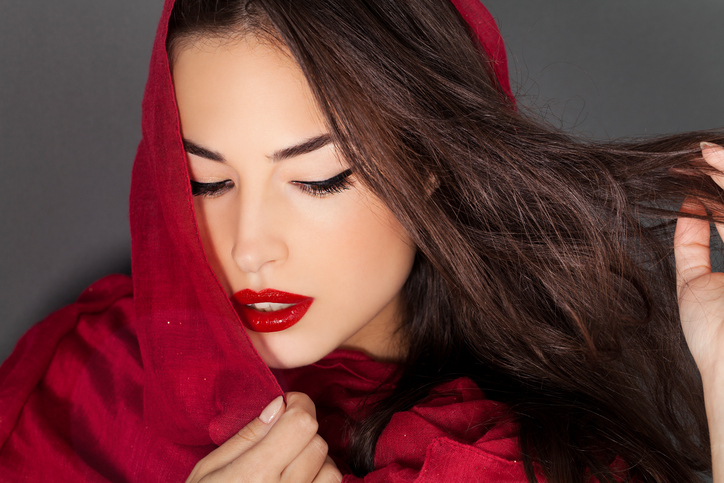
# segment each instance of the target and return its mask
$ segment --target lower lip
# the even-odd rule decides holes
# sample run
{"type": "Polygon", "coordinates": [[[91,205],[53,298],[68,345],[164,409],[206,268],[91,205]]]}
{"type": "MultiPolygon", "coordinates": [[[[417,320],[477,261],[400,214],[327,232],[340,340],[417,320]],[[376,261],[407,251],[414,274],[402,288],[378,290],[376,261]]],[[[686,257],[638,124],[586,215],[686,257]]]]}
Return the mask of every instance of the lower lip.
{"type": "Polygon", "coordinates": [[[287,308],[275,311],[262,312],[241,304],[238,305],[240,314],[242,321],[246,327],[256,332],[261,332],[265,333],[282,331],[296,324],[305,314],[313,302],[311,298],[295,304],[287,308]]]}

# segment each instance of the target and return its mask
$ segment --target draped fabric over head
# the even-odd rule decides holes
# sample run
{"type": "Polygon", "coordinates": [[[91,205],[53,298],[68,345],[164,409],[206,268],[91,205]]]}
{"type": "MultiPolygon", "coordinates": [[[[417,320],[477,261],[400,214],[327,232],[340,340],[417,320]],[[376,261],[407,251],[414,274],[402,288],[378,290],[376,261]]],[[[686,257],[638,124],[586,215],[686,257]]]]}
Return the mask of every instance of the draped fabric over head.
{"type": "MultiPolygon", "coordinates": [[[[117,479],[172,480],[182,478],[198,459],[244,426],[282,391],[274,375],[255,352],[234,309],[205,259],[195,218],[166,48],[167,27],[174,0],[166,0],[155,40],[143,104],[142,138],[133,169],[130,208],[132,243],[132,285],[120,275],[107,278],[91,286],[75,304],[55,313],[29,331],[0,370],[0,469],[16,479],[36,479],[45,474],[58,476],[53,468],[62,468],[67,481],[117,479]],[[42,465],[35,464],[39,450],[43,453],[42,465]]],[[[477,0],[452,0],[485,50],[504,93],[513,101],[509,83],[504,45],[492,17],[477,0]]]]}
{"type": "Polygon", "coordinates": [[[501,89],[514,106],[515,100],[510,86],[507,59],[504,42],[502,37],[493,18],[479,0],[451,0],[468,25],[474,38],[476,38],[484,49],[501,89]]]}
{"type": "Polygon", "coordinates": [[[133,170],[130,206],[132,241],[132,267],[138,334],[146,377],[144,395],[145,419],[176,441],[188,445],[213,443],[220,444],[251,419],[269,402],[281,392],[274,378],[249,342],[232,306],[205,259],[194,217],[189,181],[166,51],[166,32],[173,1],[169,0],[165,4],[153,49],[149,76],[143,103],[142,141],[139,147],[133,170]]]}

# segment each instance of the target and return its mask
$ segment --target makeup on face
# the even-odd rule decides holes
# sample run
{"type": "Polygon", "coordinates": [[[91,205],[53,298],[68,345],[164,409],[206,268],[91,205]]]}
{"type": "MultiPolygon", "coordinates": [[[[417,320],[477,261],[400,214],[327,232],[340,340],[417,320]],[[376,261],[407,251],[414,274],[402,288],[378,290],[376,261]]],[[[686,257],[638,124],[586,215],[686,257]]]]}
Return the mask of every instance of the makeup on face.
{"type": "Polygon", "coordinates": [[[270,289],[265,289],[259,292],[248,289],[244,289],[235,293],[233,297],[237,303],[236,307],[243,324],[249,329],[258,332],[267,333],[281,331],[289,328],[300,321],[312,304],[313,298],[270,289]]]}

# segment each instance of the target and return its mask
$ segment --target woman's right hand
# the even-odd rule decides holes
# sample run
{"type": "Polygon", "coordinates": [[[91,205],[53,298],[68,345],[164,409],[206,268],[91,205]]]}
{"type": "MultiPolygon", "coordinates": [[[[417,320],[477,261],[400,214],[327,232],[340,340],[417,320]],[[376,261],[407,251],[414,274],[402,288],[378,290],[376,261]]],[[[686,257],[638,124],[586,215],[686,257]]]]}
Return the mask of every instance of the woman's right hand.
{"type": "Polygon", "coordinates": [[[293,482],[336,483],[342,481],[342,475],[327,454],[328,445],[317,433],[318,426],[315,407],[310,398],[305,394],[291,392],[286,394],[287,402],[286,407],[281,396],[270,403],[260,415],[228,440],[197,463],[186,483],[237,482],[293,482]]]}

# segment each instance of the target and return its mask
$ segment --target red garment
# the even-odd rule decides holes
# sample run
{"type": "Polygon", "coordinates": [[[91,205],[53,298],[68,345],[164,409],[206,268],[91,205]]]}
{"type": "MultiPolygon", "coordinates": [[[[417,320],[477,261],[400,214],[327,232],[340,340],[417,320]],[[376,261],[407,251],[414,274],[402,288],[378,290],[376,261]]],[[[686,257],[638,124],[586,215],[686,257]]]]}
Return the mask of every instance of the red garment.
{"type": "MultiPolygon", "coordinates": [[[[234,310],[205,259],[195,221],[187,171],[165,47],[167,24],[174,0],[167,0],[157,32],[143,106],[143,135],[134,164],[130,207],[133,281],[121,276],[110,276],[89,287],[74,304],[55,313],[29,331],[0,369],[0,481],[183,481],[195,463],[253,419],[283,389],[251,345],[234,310]]],[[[379,440],[376,457],[378,470],[367,476],[366,481],[524,481],[513,424],[506,420],[496,423],[504,408],[486,400],[472,382],[464,378],[441,387],[412,410],[395,416],[379,440]]],[[[336,352],[315,365],[284,372],[283,384],[310,394],[320,408],[321,433],[332,443],[332,454],[340,454],[342,443],[338,435],[341,422],[362,398],[385,378],[392,368],[348,352],[336,352]]],[[[505,93],[510,96],[504,46],[491,17],[476,0],[453,0],[487,51],[505,93]]]]}
{"type": "MultiPolygon", "coordinates": [[[[364,481],[368,483],[397,482],[525,482],[517,436],[517,426],[507,414],[507,409],[503,404],[485,399],[479,387],[469,378],[460,378],[434,389],[428,397],[410,410],[395,414],[379,439],[376,448],[375,460],[377,469],[362,479],[347,474],[343,481],[349,483],[364,481]]],[[[394,370],[391,365],[373,361],[361,353],[349,351],[337,350],[317,363],[297,369],[278,371],[277,376],[282,387],[306,393],[315,401],[320,434],[330,446],[330,454],[344,473],[347,469],[345,462],[335,456],[343,454],[346,447],[342,431],[349,416],[356,420],[366,413],[357,414],[358,407],[371,393],[380,398],[393,387],[389,384],[380,387],[394,370]]]]}

